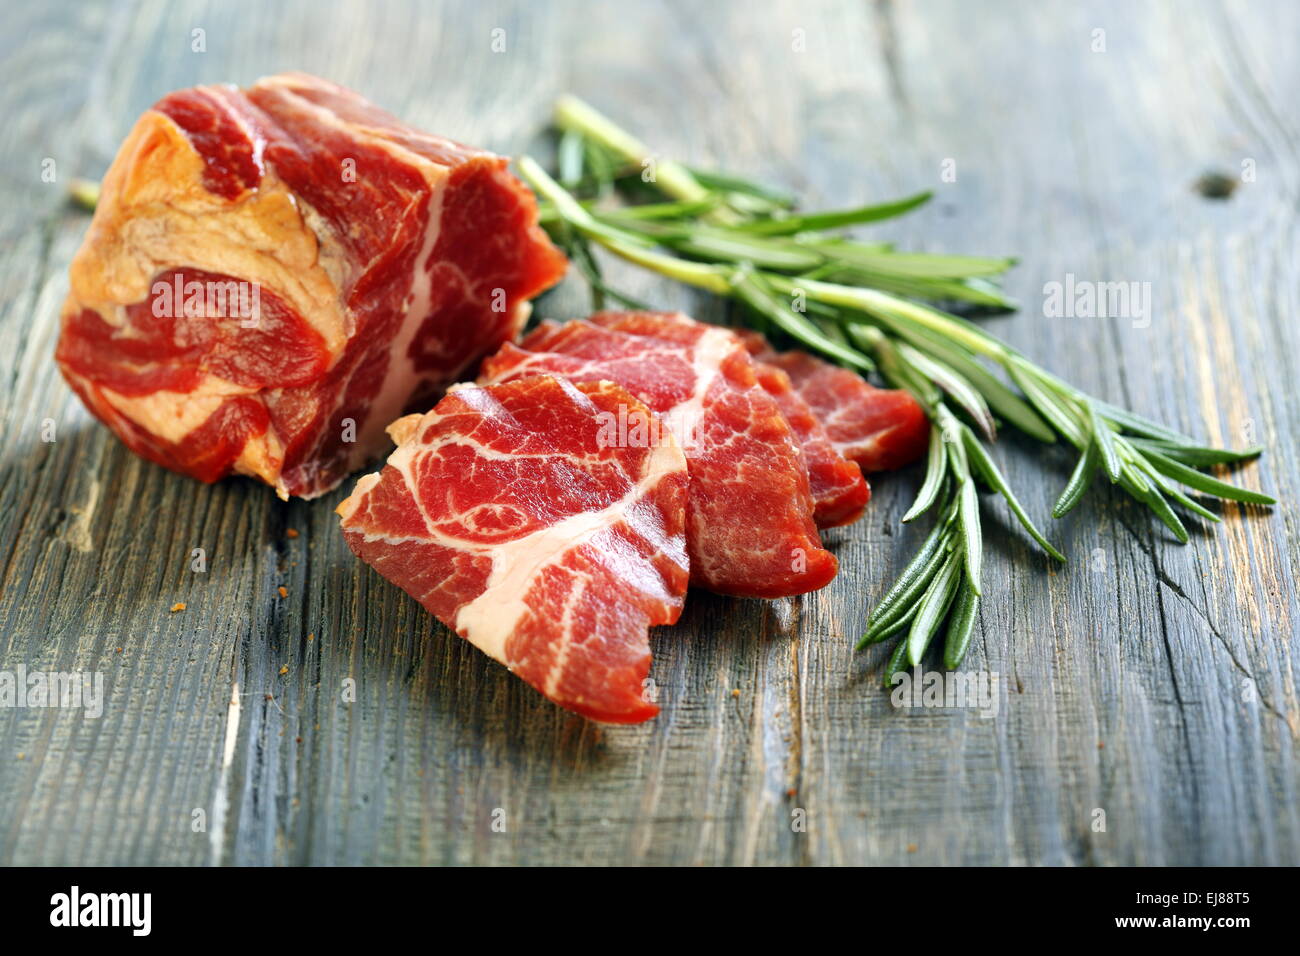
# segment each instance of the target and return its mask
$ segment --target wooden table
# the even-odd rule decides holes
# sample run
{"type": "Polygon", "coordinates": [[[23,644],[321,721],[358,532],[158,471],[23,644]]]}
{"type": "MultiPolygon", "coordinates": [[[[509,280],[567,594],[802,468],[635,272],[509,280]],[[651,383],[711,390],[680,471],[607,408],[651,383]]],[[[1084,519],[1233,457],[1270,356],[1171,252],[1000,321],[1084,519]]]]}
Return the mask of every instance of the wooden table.
{"type": "MultiPolygon", "coordinates": [[[[12,4],[0,44],[0,356],[0,588],[0,669],[101,671],[107,696],[101,718],[70,709],[0,709],[0,863],[697,863],[1300,864],[1300,674],[1295,661],[1300,340],[1296,209],[1300,200],[1299,4],[997,3],[269,3],[222,3],[12,4]],[[81,408],[51,362],[68,264],[88,221],[65,201],[69,178],[99,176],[138,114],[171,88],[255,77],[293,67],[350,85],[417,125],[505,153],[540,148],[550,104],[564,90],[583,95],[668,154],[756,175],[796,190],[811,206],[862,202],[935,188],[931,207],[871,232],[921,249],[1023,256],[1008,282],[1023,310],[981,322],[1085,389],[1219,444],[1263,443],[1265,459],[1238,477],[1283,499],[1275,510],[1224,509],[1224,524],[1179,548],[1144,510],[1104,488],[1049,531],[1073,561],[1052,569],[994,501],[988,504],[987,595],[967,666],[998,672],[1005,688],[993,719],[967,709],[896,709],[878,685],[885,651],[851,652],[866,611],[924,533],[898,520],[920,480],[916,470],[879,479],[867,519],[830,537],[844,570],[825,592],[773,604],[693,594],[681,623],[654,637],[661,717],[641,727],[603,729],[557,709],[443,627],[348,553],[331,509],[345,493],[286,504],[244,479],[204,486],[137,459],[81,408]],[[1075,280],[1150,283],[1150,320],[1047,317],[1044,283],[1075,280]],[[1238,184],[1230,199],[1205,198],[1194,183],[1216,169],[1238,184]],[[190,570],[194,548],[205,549],[207,571],[190,570]]],[[[1044,519],[1072,464],[1065,451],[1006,437],[996,453],[1033,514],[1044,519]]],[[[645,299],[725,322],[725,306],[628,270],[614,277],[645,299]]],[[[581,315],[586,293],[576,281],[538,304],[544,315],[581,315]]]]}

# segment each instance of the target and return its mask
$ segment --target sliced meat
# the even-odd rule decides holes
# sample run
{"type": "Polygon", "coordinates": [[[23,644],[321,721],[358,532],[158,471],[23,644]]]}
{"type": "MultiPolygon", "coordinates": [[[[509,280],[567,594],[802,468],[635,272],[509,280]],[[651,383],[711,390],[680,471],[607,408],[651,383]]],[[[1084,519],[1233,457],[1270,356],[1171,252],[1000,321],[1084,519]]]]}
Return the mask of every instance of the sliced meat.
{"type": "MultiPolygon", "coordinates": [[[[754,356],[755,374],[760,385],[772,396],[801,448],[814,506],[814,519],[819,528],[832,527],[850,523],[860,517],[870,496],[870,489],[857,465],[843,456],[834,446],[808,405],[793,387],[786,373],[778,368],[761,361],[754,356]]],[[[592,316],[591,321],[595,324],[627,332],[670,338],[681,338],[676,331],[680,325],[688,339],[701,324],[679,314],[671,314],[669,318],[643,313],[610,312],[592,316]]],[[[751,340],[740,334],[737,339],[748,348],[751,340]]]]}
{"type": "Polygon", "coordinates": [[[903,467],[924,457],[928,448],[930,424],[923,408],[906,389],[878,389],[855,373],[800,351],[775,353],[761,334],[746,330],[740,335],[756,361],[774,366],[788,375],[795,389],[821,423],[832,444],[841,455],[859,465],[863,472],[887,471],[903,467]]]}
{"type": "Polygon", "coordinates": [[[139,455],[207,482],[233,472],[259,477],[284,497],[321,495],[388,446],[383,428],[405,410],[426,409],[445,387],[470,372],[480,358],[516,334],[528,312],[528,299],[561,279],[566,262],[538,227],[535,201],[498,156],[413,130],[347,90],[303,74],[287,74],[262,80],[244,91],[228,86],[199,87],[169,94],[140,118],[109,169],[87,238],[74,259],[56,358],[66,379],[88,408],[139,455]]]}
{"type": "Polygon", "coordinates": [[[870,489],[858,464],[844,457],[831,441],[825,429],[808,404],[794,388],[789,376],[776,366],[756,360],[755,367],[759,382],[774,399],[801,445],[810,483],[810,490],[814,503],[814,518],[819,528],[827,528],[849,524],[860,518],[870,497],[870,489]]]}
{"type": "Polygon", "coordinates": [[[693,583],[724,594],[770,598],[800,594],[826,586],[838,570],[835,557],[822,547],[815,524],[807,473],[797,439],[773,398],[762,388],[745,348],[729,330],[696,322],[678,313],[605,313],[586,321],[543,323],[517,346],[508,344],[483,364],[482,381],[497,382],[540,373],[559,373],[577,382],[617,381],[659,414],[687,453],[690,475],[687,540],[693,583]]]}
{"type": "Polygon", "coordinates": [[[601,721],[641,722],[658,712],[642,693],[650,662],[647,627],[677,620],[688,582],[685,528],[687,477],[685,456],[667,431],[653,428],[652,412],[624,389],[610,382],[575,384],[554,376],[535,376],[503,384],[456,386],[430,413],[398,419],[389,430],[398,445],[382,471],[364,476],[338,510],[351,550],[462,636],[561,706],[601,721]],[[623,444],[607,442],[610,425],[621,420],[661,435],[661,441],[623,444]]]}

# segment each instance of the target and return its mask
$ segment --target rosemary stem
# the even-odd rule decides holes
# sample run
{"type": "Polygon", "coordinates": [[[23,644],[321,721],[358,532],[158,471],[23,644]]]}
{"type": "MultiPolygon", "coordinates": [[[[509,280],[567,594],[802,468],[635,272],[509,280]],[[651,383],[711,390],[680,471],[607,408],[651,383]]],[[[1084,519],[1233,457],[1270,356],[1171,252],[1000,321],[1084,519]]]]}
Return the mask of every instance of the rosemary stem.
{"type": "Polygon", "coordinates": [[[596,241],[620,257],[679,281],[701,288],[718,295],[730,296],[733,284],[731,277],[733,270],[692,262],[641,248],[611,241],[603,236],[595,236],[596,241]]]}
{"type": "Polygon", "coordinates": [[[645,144],[576,96],[566,95],[557,100],[554,112],[555,122],[560,129],[577,131],[632,164],[653,169],[655,185],[663,192],[677,199],[687,201],[706,201],[711,195],[684,166],[668,158],[656,158],[645,144]]]}
{"type": "Polygon", "coordinates": [[[621,257],[666,276],[720,295],[729,295],[731,291],[730,269],[693,262],[657,252],[636,244],[640,240],[599,222],[530,157],[524,155],[517,163],[520,172],[533,188],[552,203],[561,217],[585,235],[621,257]]]}
{"type": "Polygon", "coordinates": [[[901,298],[869,288],[848,286],[816,280],[773,275],[770,279],[773,285],[787,294],[801,289],[809,298],[825,303],[871,313],[884,312],[926,327],[964,345],[974,352],[1000,361],[1016,353],[1006,345],[960,320],[901,298]]]}

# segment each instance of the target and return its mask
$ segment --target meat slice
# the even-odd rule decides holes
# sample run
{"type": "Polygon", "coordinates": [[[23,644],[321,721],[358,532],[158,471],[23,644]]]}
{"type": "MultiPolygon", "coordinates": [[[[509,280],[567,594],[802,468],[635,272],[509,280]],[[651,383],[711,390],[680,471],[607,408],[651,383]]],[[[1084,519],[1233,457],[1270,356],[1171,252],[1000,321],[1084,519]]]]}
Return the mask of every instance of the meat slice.
{"type": "Polygon", "coordinates": [[[687,479],[685,455],[666,430],[653,429],[652,413],[626,390],[608,381],[575,385],[555,376],[535,376],[503,384],[455,386],[429,414],[402,417],[389,428],[398,446],[381,472],[364,476],[337,509],[348,544],[356,554],[461,635],[561,706],[604,722],[638,722],[652,717],[658,709],[642,695],[650,663],[647,628],[678,619],[688,582],[685,525],[687,479]],[[658,431],[658,442],[617,443],[607,440],[617,422],[631,422],[643,435],[658,431]]]}
{"type": "Polygon", "coordinates": [[[747,331],[741,334],[746,346],[757,361],[779,369],[788,375],[795,389],[822,425],[833,446],[844,457],[858,464],[863,472],[894,470],[915,462],[926,454],[931,426],[923,408],[906,389],[878,389],[855,373],[800,351],[774,352],[761,334],[747,331]]]}
{"type": "MultiPolygon", "coordinates": [[[[775,401],[801,449],[814,505],[814,520],[820,529],[852,523],[860,517],[870,496],[870,490],[858,466],[844,457],[834,446],[807,404],[795,390],[786,373],[776,367],[760,361],[755,355],[754,364],[757,381],[775,401]]],[[[627,332],[672,338],[673,331],[680,325],[688,338],[700,324],[677,313],[668,318],[640,313],[611,312],[592,316],[593,323],[627,332]]],[[[748,348],[750,341],[746,336],[758,334],[745,331],[736,336],[748,348]]]]}
{"type": "Polygon", "coordinates": [[[517,333],[528,312],[528,299],[562,278],[566,261],[539,230],[534,198],[508,171],[503,158],[411,129],[347,90],[303,74],[287,74],[261,80],[250,88],[200,87],[168,94],[138,120],[104,179],[99,205],[85,241],[73,261],[57,359],[64,376],[89,409],[143,457],[208,482],[233,472],[259,477],[283,496],[319,496],[388,447],[383,428],[405,410],[426,409],[446,386],[471,373],[478,360],[517,333]]]}
{"type": "Polygon", "coordinates": [[[819,528],[836,527],[852,523],[860,518],[870,497],[870,488],[857,464],[843,456],[831,441],[825,429],[808,404],[795,389],[788,375],[776,366],[760,361],[755,361],[756,374],[760,383],[776,402],[801,446],[809,478],[810,490],[814,503],[814,518],[819,528]]]}
{"type": "Polygon", "coordinates": [[[822,547],[814,521],[808,478],[797,439],[773,398],[762,388],[743,344],[728,330],[669,313],[603,313],[586,321],[544,322],[517,346],[508,344],[483,364],[482,381],[498,382],[541,373],[557,373],[579,382],[616,381],[658,413],[686,452],[690,474],[687,540],[693,583],[724,594],[769,598],[800,594],[826,586],[838,570],[835,557],[822,547]]]}

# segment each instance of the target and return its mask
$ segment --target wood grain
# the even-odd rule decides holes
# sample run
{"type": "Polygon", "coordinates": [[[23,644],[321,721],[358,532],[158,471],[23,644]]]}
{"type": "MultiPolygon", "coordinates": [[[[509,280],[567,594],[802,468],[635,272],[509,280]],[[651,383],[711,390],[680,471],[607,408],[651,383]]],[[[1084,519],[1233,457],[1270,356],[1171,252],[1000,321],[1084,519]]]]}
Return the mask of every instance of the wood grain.
{"type": "MultiPolygon", "coordinates": [[[[0,709],[0,863],[169,864],[544,863],[857,864],[1300,864],[1300,684],[1295,655],[1300,433],[1297,222],[1300,194],[1298,7],[1283,3],[1064,4],[923,2],[806,3],[154,3],[29,4],[12,9],[0,47],[0,167],[0,423],[0,667],[104,672],[108,699],[98,720],[69,709],[0,709]],[[936,203],[875,233],[921,249],[1021,255],[1009,287],[1025,307],[987,326],[1085,389],[1214,442],[1265,445],[1264,461],[1238,477],[1284,501],[1276,510],[1225,508],[1225,522],[1180,548],[1140,508],[1103,489],[1049,532],[1073,560],[1051,569],[992,502],[985,602],[967,666],[999,672],[1005,689],[994,719],[963,709],[896,709],[877,685],[884,654],[850,651],[866,611],[924,532],[899,524],[918,475],[882,476],[866,520],[829,536],[844,569],[830,589],[797,600],[763,603],[693,594],[681,623],[654,638],[661,717],[644,727],[603,729],[555,709],[350,556],[327,499],[284,504],[247,480],[202,486],[136,459],[77,404],[51,362],[67,268],[87,221],[63,199],[70,176],[98,177],[137,115],[165,91],[201,82],[244,82],[291,67],[318,73],[355,88],[419,126],[507,153],[538,147],[551,100],[567,89],[589,98],[668,154],[771,179],[820,204],[848,204],[934,187],[936,203]],[[1151,283],[1151,322],[1045,317],[1043,283],[1077,278],[1151,283]],[[1256,174],[1225,201],[1206,200],[1191,185],[1209,168],[1238,177],[1248,159],[1256,174]],[[191,571],[193,548],[205,549],[207,571],[191,571]],[[56,161],[56,183],[41,181],[44,159],[56,161]]],[[[1071,464],[1065,451],[1006,437],[997,455],[1033,515],[1046,516],[1071,464]]],[[[726,307],[611,263],[614,281],[655,303],[726,321],[726,307]]],[[[586,310],[585,292],[573,282],[539,302],[540,313],[564,318],[586,310]]]]}

